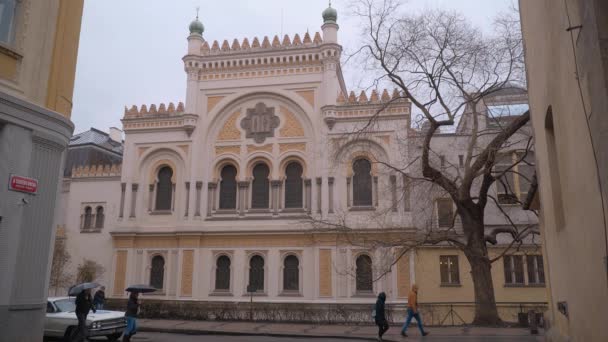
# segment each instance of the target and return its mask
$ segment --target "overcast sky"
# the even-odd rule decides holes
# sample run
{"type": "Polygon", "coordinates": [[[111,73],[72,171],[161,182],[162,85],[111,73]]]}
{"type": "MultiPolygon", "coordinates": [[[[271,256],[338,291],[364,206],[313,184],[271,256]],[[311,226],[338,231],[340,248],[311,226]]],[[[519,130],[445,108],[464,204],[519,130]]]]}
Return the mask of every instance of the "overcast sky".
{"type": "MultiPolygon", "coordinates": [[[[208,40],[228,40],[258,37],[290,34],[321,31],[322,20],[321,13],[328,5],[328,0],[240,0],[220,1],[186,0],[171,1],[151,0],[86,0],[82,22],[72,117],[76,127],[75,132],[81,132],[93,127],[106,131],[112,126],[123,128],[120,121],[124,111],[124,106],[185,101],[186,77],[181,59],[187,50],[188,25],[196,15],[195,7],[200,6],[200,19],[205,26],[204,38],[208,40]]],[[[456,9],[469,17],[474,24],[486,30],[491,29],[493,17],[510,6],[514,0],[408,0],[405,6],[406,10],[417,11],[436,7],[456,9]]],[[[357,20],[348,17],[347,0],[334,0],[332,6],[338,10],[339,39],[346,51],[355,49],[358,45],[357,39],[360,33],[357,27],[357,20]]],[[[348,68],[344,71],[348,89],[357,91],[357,75],[348,68]]]]}

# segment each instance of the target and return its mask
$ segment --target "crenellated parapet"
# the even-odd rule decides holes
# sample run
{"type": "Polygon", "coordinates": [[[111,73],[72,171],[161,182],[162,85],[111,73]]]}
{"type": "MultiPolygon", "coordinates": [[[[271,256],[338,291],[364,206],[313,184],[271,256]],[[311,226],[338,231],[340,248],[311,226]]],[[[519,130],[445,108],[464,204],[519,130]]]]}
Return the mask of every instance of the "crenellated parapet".
{"type": "Polygon", "coordinates": [[[340,92],[336,100],[336,105],[326,106],[322,108],[324,120],[331,130],[336,122],[343,121],[362,120],[369,120],[372,116],[376,116],[384,118],[395,117],[409,117],[411,110],[411,103],[404,94],[400,93],[396,88],[391,94],[386,88],[379,93],[377,90],[372,90],[369,96],[364,90],[357,96],[352,90],[348,96],[340,92]]]}
{"type": "Polygon", "coordinates": [[[177,106],[172,102],[167,105],[161,103],[157,108],[156,104],[151,104],[149,108],[145,104],[138,107],[134,104],[130,109],[125,106],[124,113],[124,118],[126,119],[148,117],[152,117],[173,116],[180,115],[184,113],[184,104],[180,101],[177,106]]]}
{"type": "Polygon", "coordinates": [[[123,121],[123,128],[125,132],[140,130],[185,130],[189,136],[195,128],[198,117],[197,115],[185,113],[185,106],[181,101],[176,105],[172,102],[167,105],[162,103],[158,105],[152,103],[149,107],[145,104],[138,107],[134,105],[130,108],[125,107],[123,121]]]}
{"type": "Polygon", "coordinates": [[[301,37],[298,33],[292,37],[286,35],[281,39],[277,36],[260,39],[256,37],[251,40],[245,38],[241,40],[235,39],[230,43],[227,39],[222,42],[200,40],[200,49],[196,49],[184,57],[185,70],[191,79],[207,81],[214,80],[236,79],[281,76],[324,72],[324,63],[339,61],[342,49],[339,44],[324,42],[319,32],[312,35],[307,32],[301,37]]]}
{"type": "Polygon", "coordinates": [[[301,39],[300,34],[295,34],[292,39],[289,35],[285,35],[282,40],[276,34],[272,40],[267,36],[261,39],[254,37],[250,42],[248,38],[240,40],[234,39],[231,44],[226,39],[221,43],[215,39],[213,42],[204,41],[201,45],[200,50],[200,54],[204,56],[215,55],[219,55],[240,54],[254,52],[264,52],[277,50],[296,49],[318,46],[323,43],[320,33],[316,32],[313,37],[307,31],[301,39]]]}
{"type": "Polygon", "coordinates": [[[121,177],[121,164],[114,164],[110,165],[108,164],[106,165],[87,165],[75,167],[72,168],[71,177],[74,179],[90,178],[113,177],[121,177]]]}

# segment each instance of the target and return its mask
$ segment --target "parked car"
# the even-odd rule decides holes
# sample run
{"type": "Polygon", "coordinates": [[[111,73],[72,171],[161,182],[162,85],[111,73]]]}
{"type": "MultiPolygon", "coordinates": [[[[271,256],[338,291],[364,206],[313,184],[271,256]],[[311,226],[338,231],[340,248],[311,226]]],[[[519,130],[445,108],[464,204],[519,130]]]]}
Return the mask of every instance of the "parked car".
{"type": "MultiPolygon", "coordinates": [[[[71,334],[78,327],[78,321],[75,312],[75,297],[55,297],[53,298],[48,298],[44,332],[44,337],[57,337],[62,338],[66,341],[70,341],[71,334]]],[[[126,326],[126,319],[123,312],[104,310],[97,310],[97,313],[90,312],[87,318],[87,324],[89,332],[89,337],[105,336],[110,341],[117,341],[121,336],[126,326]]]]}

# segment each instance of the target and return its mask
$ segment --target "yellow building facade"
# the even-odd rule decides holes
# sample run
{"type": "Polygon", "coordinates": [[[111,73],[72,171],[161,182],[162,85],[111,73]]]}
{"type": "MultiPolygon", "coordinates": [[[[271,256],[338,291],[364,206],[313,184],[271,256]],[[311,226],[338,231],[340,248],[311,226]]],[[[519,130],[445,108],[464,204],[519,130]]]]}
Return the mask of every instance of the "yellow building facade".
{"type": "Polygon", "coordinates": [[[580,0],[558,1],[540,0],[536,1],[520,1],[522,29],[526,50],[526,62],[532,124],[534,128],[539,185],[537,194],[540,199],[540,223],[549,284],[550,310],[546,316],[548,324],[547,341],[608,341],[608,326],[605,321],[608,316],[608,195],[608,121],[605,116],[608,111],[608,2],[599,0],[580,0]]]}
{"type": "Polygon", "coordinates": [[[54,0],[46,1],[24,0],[8,0],[0,3],[0,184],[0,268],[2,272],[0,279],[0,341],[38,341],[42,339],[43,321],[45,313],[49,262],[55,233],[53,227],[58,184],[66,147],[73,130],[73,125],[70,120],[78,46],[83,7],[83,0],[54,0]],[[31,178],[37,181],[37,190],[30,192],[10,191],[7,185],[12,176],[31,178]]]}

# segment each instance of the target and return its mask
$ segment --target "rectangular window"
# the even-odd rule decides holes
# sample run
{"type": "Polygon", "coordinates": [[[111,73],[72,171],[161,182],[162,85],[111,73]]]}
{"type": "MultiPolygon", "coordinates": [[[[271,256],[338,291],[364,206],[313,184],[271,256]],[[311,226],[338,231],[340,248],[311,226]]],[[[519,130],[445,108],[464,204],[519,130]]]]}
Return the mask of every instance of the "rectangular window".
{"type": "Polygon", "coordinates": [[[441,280],[441,284],[456,285],[460,284],[458,256],[440,256],[440,266],[441,280]]]}
{"type": "Polygon", "coordinates": [[[448,228],[453,226],[454,213],[452,200],[448,198],[440,198],[436,200],[437,204],[437,217],[438,227],[443,227],[448,228]]]}
{"type": "Polygon", "coordinates": [[[442,155],[440,157],[440,162],[441,168],[444,168],[445,166],[445,157],[446,156],[442,155]]]}
{"type": "Polygon", "coordinates": [[[458,156],[459,160],[459,167],[463,167],[464,165],[464,156],[462,155],[460,155],[458,156]]]}
{"type": "Polygon", "coordinates": [[[523,151],[504,153],[498,156],[496,162],[494,169],[494,176],[500,176],[496,183],[497,187],[497,199],[500,204],[515,204],[526,201],[527,195],[535,169],[534,162],[534,154],[531,150],[526,153],[523,151]]]}
{"type": "Polygon", "coordinates": [[[518,255],[505,255],[503,258],[504,266],[505,284],[511,284],[524,285],[523,257],[524,256],[518,255]]]}
{"type": "Polygon", "coordinates": [[[545,278],[544,274],[543,261],[542,255],[526,255],[527,268],[528,280],[528,284],[532,284],[541,285],[545,283],[545,278]]]}
{"type": "Polygon", "coordinates": [[[0,0],[0,42],[7,44],[12,44],[14,37],[15,17],[18,0],[0,0]]]}

